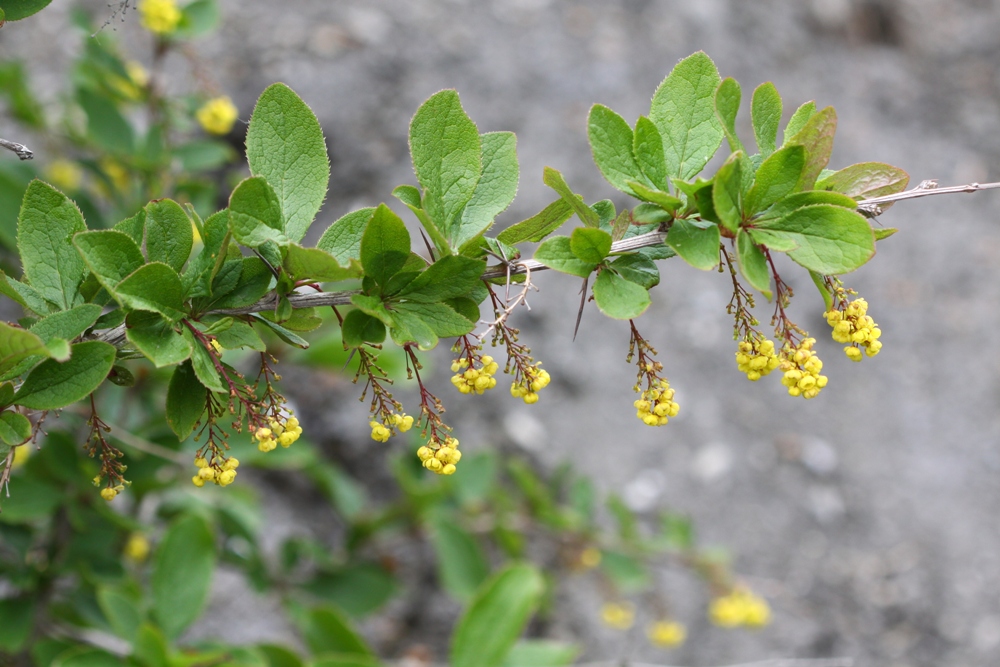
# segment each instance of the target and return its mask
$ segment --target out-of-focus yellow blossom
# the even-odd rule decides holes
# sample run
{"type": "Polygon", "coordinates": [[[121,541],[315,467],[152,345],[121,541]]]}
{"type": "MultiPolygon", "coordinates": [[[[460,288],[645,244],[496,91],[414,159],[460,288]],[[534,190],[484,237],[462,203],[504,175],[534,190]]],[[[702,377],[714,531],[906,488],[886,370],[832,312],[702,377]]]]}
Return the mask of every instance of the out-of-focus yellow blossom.
{"type": "Polygon", "coordinates": [[[73,191],[78,189],[82,181],[83,175],[82,169],[74,162],[66,159],[57,159],[50,163],[45,170],[45,176],[48,181],[59,189],[65,191],[73,191]]]}
{"type": "Polygon", "coordinates": [[[163,35],[169,34],[175,31],[181,20],[182,14],[174,0],[142,0],[138,7],[141,18],[141,25],[154,34],[163,35]]]}
{"type": "Polygon", "coordinates": [[[635,611],[633,606],[628,603],[606,603],[601,610],[601,619],[606,625],[619,630],[627,630],[633,625],[635,616],[635,611]]]}
{"type": "Polygon", "coordinates": [[[150,551],[150,544],[147,538],[142,533],[132,533],[125,545],[124,550],[124,554],[128,559],[138,563],[142,562],[147,558],[150,551]]]}
{"type": "Polygon", "coordinates": [[[196,117],[199,123],[206,132],[218,135],[225,135],[231,130],[238,117],[238,110],[228,96],[221,96],[209,100],[197,110],[196,117]]]}
{"type": "Polygon", "coordinates": [[[665,648],[669,648],[678,646],[684,642],[686,638],[686,629],[684,625],[675,621],[667,620],[660,620],[650,625],[647,629],[647,637],[652,644],[665,648]]]}
{"type": "Polygon", "coordinates": [[[28,443],[14,448],[14,456],[12,464],[12,467],[16,469],[24,464],[32,454],[33,449],[28,443]]]}

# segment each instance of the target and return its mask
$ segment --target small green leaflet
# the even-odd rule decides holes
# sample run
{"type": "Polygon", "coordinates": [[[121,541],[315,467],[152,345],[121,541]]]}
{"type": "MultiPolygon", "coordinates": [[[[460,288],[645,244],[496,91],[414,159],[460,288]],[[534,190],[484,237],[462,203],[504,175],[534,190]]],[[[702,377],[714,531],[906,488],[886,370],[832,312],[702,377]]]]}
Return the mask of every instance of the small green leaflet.
{"type": "Polygon", "coordinates": [[[778,131],[782,113],[782,100],[774,84],[770,82],[766,82],[757,87],[753,94],[751,105],[751,115],[755,138],[760,154],[765,159],[775,151],[778,131]]]}
{"type": "Polygon", "coordinates": [[[744,155],[740,150],[731,154],[715,175],[712,192],[713,206],[716,215],[722,225],[732,232],[736,231],[742,223],[742,211],[743,207],[742,196],[742,166],[744,155]]]}
{"type": "Polygon", "coordinates": [[[756,228],[765,233],[762,238],[751,229],[753,239],[778,251],[774,239],[785,240],[796,246],[787,251],[792,259],[809,270],[825,275],[836,275],[850,272],[860,267],[872,257],[875,251],[875,238],[866,218],[850,209],[827,204],[819,204],[796,209],[783,218],[775,220],[757,221],[756,228]]]}
{"type": "Polygon", "coordinates": [[[322,129],[312,110],[285,84],[277,83],[270,86],[262,93],[252,114],[246,137],[247,158],[252,175],[262,177],[270,186],[278,206],[277,225],[269,218],[266,226],[281,230],[290,241],[297,242],[303,238],[320,208],[327,193],[330,170],[322,129]]]}
{"type": "Polygon", "coordinates": [[[836,131],[837,117],[833,107],[827,107],[822,110],[813,114],[803,127],[786,143],[802,145],[805,149],[806,159],[799,185],[797,190],[808,190],[812,189],[820,172],[826,167],[832,151],[834,136],[836,131]]]}
{"type": "Polygon", "coordinates": [[[255,248],[269,241],[281,244],[288,242],[282,217],[281,202],[271,185],[263,177],[251,177],[243,181],[234,189],[229,202],[230,228],[235,239],[247,247],[255,248]]]}
{"type": "Polygon", "coordinates": [[[667,235],[666,242],[676,253],[690,265],[703,270],[711,270],[718,266],[720,259],[720,233],[718,225],[707,223],[707,227],[699,227],[691,221],[684,219],[676,219],[672,225],[667,235]]]}
{"type": "Polygon", "coordinates": [[[802,179],[805,162],[805,150],[801,145],[793,144],[776,151],[764,160],[756,172],[754,183],[746,197],[745,210],[749,216],[765,210],[781,199],[794,192],[802,179]]]}
{"type": "Polygon", "coordinates": [[[705,53],[700,51],[680,61],[659,86],[652,100],[649,118],[658,129],[663,142],[667,173],[685,180],[695,177],[702,170],[721,145],[723,130],[715,114],[714,96],[721,79],[715,65],[705,53]]]}
{"type": "Polygon", "coordinates": [[[494,132],[480,135],[482,150],[482,174],[470,199],[462,211],[460,218],[456,218],[449,232],[449,241],[454,248],[460,248],[490,228],[496,216],[506,210],[516,195],[519,176],[519,169],[516,151],[516,136],[511,132],[494,132]]]}
{"type": "Polygon", "coordinates": [[[411,122],[409,134],[410,150],[417,179],[424,191],[422,201],[423,208],[437,228],[444,234],[472,197],[483,171],[481,138],[475,125],[462,108],[458,94],[455,90],[443,90],[432,96],[419,107],[411,122]]]}
{"type": "Polygon", "coordinates": [[[184,441],[193,431],[205,410],[207,403],[207,390],[198,380],[190,362],[186,362],[176,367],[169,384],[166,401],[166,417],[168,423],[180,441],[184,441]]]}
{"type": "Polygon", "coordinates": [[[818,181],[815,186],[817,190],[828,190],[842,193],[859,200],[895,194],[906,189],[909,179],[908,174],[901,169],[884,163],[874,162],[866,162],[852,165],[836,172],[818,181]]]}
{"type": "Polygon", "coordinates": [[[193,244],[193,227],[190,219],[179,204],[169,199],[154,200],[145,206],[145,233],[146,245],[149,261],[165,263],[179,273],[190,256],[193,244]]]}
{"type": "Polygon", "coordinates": [[[351,259],[360,259],[360,246],[363,233],[375,210],[373,207],[366,207],[346,214],[333,223],[323,234],[316,247],[329,253],[343,266],[348,265],[351,259]]]}
{"type": "Polygon", "coordinates": [[[584,203],[583,199],[569,188],[560,172],[549,167],[545,167],[543,171],[543,183],[554,189],[573,210],[587,227],[599,227],[599,221],[597,213],[584,203]]]}
{"type": "Polygon", "coordinates": [[[731,77],[726,77],[719,85],[715,93],[715,110],[729,144],[731,152],[745,151],[741,142],[736,134],[735,124],[741,100],[741,88],[737,81],[731,77]]]}
{"type": "Polygon", "coordinates": [[[402,220],[384,204],[381,204],[374,213],[363,234],[360,247],[361,261],[366,276],[371,278],[377,283],[384,286],[392,276],[404,266],[409,258],[411,243],[410,236],[402,220]]]}
{"type": "Polygon", "coordinates": [[[753,287],[764,294],[766,298],[770,299],[772,295],[770,288],[771,275],[768,269],[766,258],[761,250],[753,241],[746,229],[740,229],[737,233],[736,239],[737,245],[737,260],[741,273],[753,287]]]}
{"type": "Polygon", "coordinates": [[[598,275],[593,288],[595,300],[599,309],[607,316],[616,319],[628,320],[639,316],[648,308],[651,302],[648,291],[645,287],[630,281],[610,270],[602,270],[598,275]]]}
{"type": "Polygon", "coordinates": [[[537,243],[553,232],[572,216],[573,212],[572,206],[561,198],[546,206],[540,213],[513,225],[497,235],[497,240],[509,245],[514,245],[526,241],[537,243]]]}
{"type": "Polygon", "coordinates": [[[74,247],[72,241],[75,234],[87,230],[81,212],[72,201],[62,193],[42,181],[33,180],[25,192],[18,220],[18,233],[17,242],[26,281],[47,300],[64,310],[72,307],[78,297],[78,289],[83,279],[86,266],[74,247]]]}
{"type": "Polygon", "coordinates": [[[84,398],[98,387],[104,381],[113,364],[117,350],[110,344],[98,341],[88,341],[73,345],[71,358],[63,363],[50,359],[35,367],[29,374],[15,395],[14,403],[31,409],[42,410],[50,410],[62,408],[84,398]]]}
{"type": "Polygon", "coordinates": [[[570,237],[562,236],[558,236],[547,239],[539,246],[534,255],[534,259],[547,266],[558,271],[586,278],[596,267],[597,263],[587,262],[578,258],[572,250],[570,237]]]}
{"type": "Polygon", "coordinates": [[[612,243],[612,235],[600,229],[586,228],[575,228],[572,233],[570,239],[570,249],[575,256],[586,263],[597,264],[603,261],[611,251],[612,243]]]}
{"type": "Polygon", "coordinates": [[[606,106],[595,104],[590,111],[588,121],[588,135],[594,160],[607,181],[616,188],[627,194],[633,194],[626,182],[631,180],[642,182],[647,180],[633,152],[634,136],[632,128],[622,117],[606,106]]]}

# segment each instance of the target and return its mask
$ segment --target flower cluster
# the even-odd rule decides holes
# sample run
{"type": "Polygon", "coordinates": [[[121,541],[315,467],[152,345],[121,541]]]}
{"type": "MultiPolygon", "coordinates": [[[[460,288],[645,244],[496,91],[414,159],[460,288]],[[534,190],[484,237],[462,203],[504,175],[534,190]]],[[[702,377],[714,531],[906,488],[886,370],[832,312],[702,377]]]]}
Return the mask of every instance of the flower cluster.
{"type": "Polygon", "coordinates": [[[446,475],[454,474],[457,465],[463,454],[458,450],[459,442],[456,438],[448,436],[442,441],[433,437],[427,445],[420,447],[417,452],[417,456],[421,460],[423,467],[437,474],[446,475]]]}
{"type": "Polygon", "coordinates": [[[736,355],[736,362],[739,370],[747,375],[749,381],[756,381],[765,376],[779,366],[780,360],[776,353],[773,341],[764,338],[761,334],[750,336],[739,343],[736,355]]]}
{"type": "Polygon", "coordinates": [[[290,417],[283,422],[278,419],[273,419],[269,422],[267,427],[258,428],[253,436],[257,442],[258,450],[266,453],[274,450],[279,444],[284,448],[288,447],[300,438],[302,430],[296,417],[290,417]]]}
{"type": "Polygon", "coordinates": [[[847,344],[844,349],[847,357],[853,361],[860,362],[863,357],[861,348],[863,347],[865,356],[872,357],[878,354],[882,346],[880,341],[881,331],[878,326],[871,317],[867,315],[868,304],[862,297],[848,303],[842,310],[834,309],[824,314],[829,324],[833,329],[832,337],[835,342],[847,344]]]}
{"type": "Polygon", "coordinates": [[[162,35],[169,34],[175,31],[181,20],[182,14],[174,0],[143,0],[138,8],[141,16],[141,25],[151,32],[162,35]]]}
{"type": "Polygon", "coordinates": [[[686,638],[686,629],[684,625],[678,622],[667,619],[662,619],[655,622],[648,627],[646,632],[648,640],[653,644],[660,647],[669,648],[678,646],[684,642],[686,638]]]}
{"type": "Polygon", "coordinates": [[[197,487],[203,487],[206,482],[212,482],[219,486],[225,487],[232,483],[237,475],[236,469],[239,465],[239,461],[234,457],[213,459],[211,463],[205,458],[200,456],[194,459],[194,464],[198,469],[198,473],[192,477],[192,483],[197,487]]]}
{"type": "Polygon", "coordinates": [[[393,433],[393,428],[397,429],[401,432],[407,432],[412,426],[414,422],[413,417],[405,414],[390,413],[387,418],[386,422],[388,426],[373,419],[368,423],[372,430],[371,435],[372,439],[379,442],[386,442],[393,433]]]}
{"type": "Polygon", "coordinates": [[[728,594],[714,599],[711,603],[709,609],[709,616],[712,622],[721,627],[730,628],[741,626],[760,628],[767,625],[770,621],[771,613],[767,601],[745,588],[739,587],[728,594]]]}
{"type": "Polygon", "coordinates": [[[666,379],[659,379],[654,386],[642,392],[640,398],[633,403],[637,410],[636,416],[648,426],[661,426],[667,424],[670,417],[675,417],[679,411],[679,405],[673,400],[675,393],[666,379]]]}
{"type": "Polygon", "coordinates": [[[197,110],[196,117],[200,125],[206,132],[217,135],[224,135],[229,133],[238,117],[238,109],[228,96],[219,96],[209,100],[197,110]]]}
{"type": "Polygon", "coordinates": [[[476,394],[481,395],[486,391],[495,387],[497,382],[494,376],[499,367],[493,356],[485,355],[478,359],[480,366],[476,367],[475,360],[471,363],[469,357],[462,357],[455,360],[451,366],[452,372],[457,373],[450,379],[461,394],[476,394]]]}
{"type": "MultiPolygon", "coordinates": [[[[109,502],[115,499],[118,494],[123,491],[125,487],[124,484],[119,484],[115,486],[109,486],[101,489],[100,494],[104,500],[109,502]]],[[[94,478],[95,487],[99,485],[101,480],[99,476],[94,478]]]]}
{"type": "Polygon", "coordinates": [[[780,368],[783,372],[782,384],[788,388],[788,394],[794,397],[801,396],[806,399],[814,398],[827,383],[828,378],[820,374],[823,364],[812,348],[816,341],[812,338],[804,338],[795,348],[788,344],[781,352],[780,368]]]}
{"type": "Polygon", "coordinates": [[[537,402],[539,398],[538,392],[549,384],[551,379],[549,373],[545,370],[540,368],[541,362],[536,362],[534,365],[525,367],[520,374],[520,379],[513,382],[510,391],[512,396],[516,398],[520,398],[527,404],[533,404],[537,402]]]}
{"type": "Polygon", "coordinates": [[[627,602],[610,602],[603,605],[601,609],[601,619],[606,625],[619,630],[627,630],[633,625],[635,617],[635,610],[634,606],[627,602]]]}

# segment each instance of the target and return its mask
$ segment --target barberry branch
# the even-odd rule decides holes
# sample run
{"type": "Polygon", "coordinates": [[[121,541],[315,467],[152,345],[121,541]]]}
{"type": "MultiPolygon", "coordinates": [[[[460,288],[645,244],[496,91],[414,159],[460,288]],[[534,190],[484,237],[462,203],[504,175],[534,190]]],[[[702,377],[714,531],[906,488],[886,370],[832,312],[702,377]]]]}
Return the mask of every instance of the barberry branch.
{"type": "Polygon", "coordinates": [[[29,148],[22,144],[10,141],[0,138],[0,147],[4,148],[13,152],[18,156],[21,161],[33,159],[33,153],[29,148]]]}

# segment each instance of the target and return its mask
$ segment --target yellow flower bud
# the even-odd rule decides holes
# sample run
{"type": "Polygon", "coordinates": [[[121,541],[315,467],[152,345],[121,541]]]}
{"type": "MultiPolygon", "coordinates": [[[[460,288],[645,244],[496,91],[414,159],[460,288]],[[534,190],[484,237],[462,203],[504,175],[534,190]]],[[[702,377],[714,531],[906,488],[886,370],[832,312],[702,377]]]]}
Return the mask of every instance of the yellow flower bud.
{"type": "Polygon", "coordinates": [[[196,113],[196,118],[204,130],[212,134],[223,135],[229,133],[238,117],[238,110],[228,96],[220,96],[207,101],[196,113]]]}
{"type": "Polygon", "coordinates": [[[105,487],[100,492],[101,497],[106,501],[110,502],[118,495],[118,491],[113,488],[105,487]]]}

